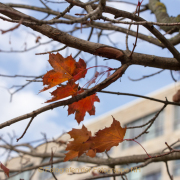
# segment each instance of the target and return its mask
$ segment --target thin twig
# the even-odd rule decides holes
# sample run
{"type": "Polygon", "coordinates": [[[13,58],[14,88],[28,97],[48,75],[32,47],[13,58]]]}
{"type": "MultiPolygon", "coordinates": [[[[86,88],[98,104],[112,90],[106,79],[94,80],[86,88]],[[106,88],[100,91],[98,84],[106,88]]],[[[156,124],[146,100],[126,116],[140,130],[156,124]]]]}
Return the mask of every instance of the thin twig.
{"type": "MultiPolygon", "coordinates": [[[[154,101],[165,104],[171,105],[175,105],[180,106],[180,103],[173,102],[169,101],[167,101],[169,102],[158,99],[146,96],[136,94],[128,93],[117,92],[109,91],[102,90],[97,92],[106,93],[119,95],[123,95],[130,96],[138,97],[154,101]]],[[[87,90],[87,88],[82,88],[85,90],[87,90]]]]}
{"type": "Polygon", "coordinates": [[[127,30],[126,37],[126,42],[125,40],[126,46],[126,50],[129,51],[128,42],[128,37],[131,26],[131,24],[130,24],[127,30]]]}
{"type": "MultiPolygon", "coordinates": [[[[179,141],[180,143],[180,139],[179,139],[170,145],[169,146],[171,147],[178,143],[179,141]]],[[[163,149],[162,152],[163,152],[167,149],[169,148],[167,147],[163,149]]]]}
{"type": "MultiPolygon", "coordinates": [[[[2,76],[2,77],[8,77],[8,78],[16,78],[16,77],[21,77],[21,78],[36,78],[37,76],[28,76],[28,75],[4,75],[4,74],[0,74],[0,76],[2,76]]],[[[38,77],[39,77],[39,76],[38,77]]]]}
{"type": "Polygon", "coordinates": [[[57,52],[63,50],[68,46],[66,44],[65,46],[59,49],[45,52],[41,53],[35,53],[35,55],[42,55],[54,52],[57,52]]]}
{"type": "Polygon", "coordinates": [[[171,69],[170,72],[172,78],[174,82],[178,82],[177,81],[174,77],[173,72],[171,69]]]}
{"type": "Polygon", "coordinates": [[[166,141],[165,143],[166,145],[170,151],[171,151],[174,149],[170,147],[166,141]]]}
{"type": "Polygon", "coordinates": [[[25,81],[34,82],[43,82],[43,80],[27,80],[25,81]]]}
{"type": "MultiPolygon", "coordinates": [[[[129,56],[129,58],[132,58],[132,55],[134,51],[137,44],[138,32],[139,31],[139,25],[137,25],[136,39],[135,39],[135,43],[133,44],[134,46],[133,46],[133,50],[131,52],[129,56]]],[[[138,12],[138,17],[139,17],[140,7],[142,2],[140,3],[139,0],[138,0],[138,4],[136,10],[138,12]]],[[[143,0],[142,0],[143,1],[143,0]]]]}
{"type": "Polygon", "coordinates": [[[21,18],[18,24],[15,26],[7,30],[0,30],[2,34],[12,31],[16,29],[22,24],[23,20],[23,18],[21,18]]]}
{"type": "Polygon", "coordinates": [[[147,132],[147,131],[152,125],[160,113],[161,112],[164,110],[167,105],[168,104],[164,104],[164,106],[159,110],[161,111],[158,111],[156,115],[154,116],[156,117],[154,117],[150,120],[151,122],[147,128],[141,133],[137,136],[132,139],[134,140],[138,138],[147,132]]]}
{"type": "Polygon", "coordinates": [[[17,142],[21,139],[22,139],[25,134],[27,131],[27,130],[35,117],[34,115],[29,122],[21,137],[20,136],[17,140],[17,142]]]}
{"type": "Polygon", "coordinates": [[[173,177],[170,173],[167,161],[165,161],[166,168],[168,175],[170,179],[171,180],[173,180],[173,177]]]}
{"type": "Polygon", "coordinates": [[[129,80],[134,81],[139,81],[144,79],[147,78],[151,77],[160,73],[164,71],[164,70],[165,69],[161,70],[155,73],[148,75],[143,76],[142,78],[137,79],[133,79],[129,77],[128,78],[129,80]]]}
{"type": "Polygon", "coordinates": [[[50,160],[51,164],[51,171],[52,169],[51,173],[55,180],[57,180],[57,179],[54,173],[53,168],[53,156],[54,154],[52,148],[51,151],[51,156],[50,160]]]}
{"type": "Polygon", "coordinates": [[[54,20],[55,19],[59,19],[59,18],[64,16],[66,13],[70,11],[70,8],[71,10],[74,5],[70,4],[63,12],[59,13],[59,15],[58,15],[52,19],[54,20]]]}
{"type": "MultiPolygon", "coordinates": [[[[91,38],[93,33],[94,28],[92,27],[89,35],[87,40],[88,42],[91,38]]],[[[82,51],[80,49],[77,54],[73,57],[75,59],[82,51]]]]}
{"type": "Polygon", "coordinates": [[[52,40],[42,43],[39,43],[38,45],[31,47],[27,49],[21,50],[9,50],[11,51],[5,50],[1,50],[0,48],[0,52],[7,53],[23,53],[29,51],[38,47],[42,45],[45,45],[50,43],[54,41],[52,40]]]}
{"type": "Polygon", "coordinates": [[[47,9],[51,9],[42,1],[44,0],[40,0],[40,1],[47,9]]]}
{"type": "MultiPolygon", "coordinates": [[[[23,85],[19,86],[14,86],[10,88],[16,87],[20,87],[12,93],[10,91],[10,96],[11,94],[10,98],[10,102],[12,102],[12,98],[14,94],[21,90],[25,87],[29,85],[32,81],[29,81],[29,82],[23,85]]],[[[35,80],[42,77],[44,74],[39,76],[38,76],[33,79],[34,80],[35,80]]]]}

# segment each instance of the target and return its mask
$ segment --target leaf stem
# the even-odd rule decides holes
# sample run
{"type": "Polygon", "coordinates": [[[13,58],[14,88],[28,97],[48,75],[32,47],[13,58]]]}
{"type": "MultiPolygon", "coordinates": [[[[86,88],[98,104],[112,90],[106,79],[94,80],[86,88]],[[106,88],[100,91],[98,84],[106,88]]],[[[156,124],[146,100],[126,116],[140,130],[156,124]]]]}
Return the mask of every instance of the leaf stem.
{"type": "Polygon", "coordinates": [[[140,143],[133,139],[124,139],[124,141],[133,141],[137,143],[141,146],[148,156],[150,158],[152,158],[147,152],[145,149],[140,143]]]}

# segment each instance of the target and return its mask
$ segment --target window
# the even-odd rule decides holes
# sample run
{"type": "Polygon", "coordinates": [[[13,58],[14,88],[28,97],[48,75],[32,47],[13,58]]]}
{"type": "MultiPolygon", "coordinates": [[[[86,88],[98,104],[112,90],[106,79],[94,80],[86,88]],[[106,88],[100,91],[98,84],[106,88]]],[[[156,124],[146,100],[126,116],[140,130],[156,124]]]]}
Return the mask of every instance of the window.
{"type": "MultiPolygon", "coordinates": [[[[126,174],[128,180],[161,180],[161,172],[159,169],[158,171],[156,170],[155,172],[149,173],[146,175],[144,175],[144,169],[142,168],[137,168],[133,170],[130,170],[132,171],[126,174]]],[[[125,170],[127,169],[131,169],[132,167],[136,167],[140,164],[132,163],[131,164],[125,165],[120,166],[120,168],[121,172],[127,171],[125,170]]],[[[120,176],[116,179],[120,180],[121,178],[120,176]]]]}
{"type": "Polygon", "coordinates": [[[179,129],[180,127],[180,106],[174,106],[174,129],[179,129]]]}
{"type": "Polygon", "coordinates": [[[156,173],[149,174],[142,177],[142,180],[161,180],[161,172],[154,172],[156,173]]]}
{"type": "Polygon", "coordinates": [[[180,176],[180,167],[179,169],[180,165],[180,160],[175,160],[173,164],[173,176],[180,176]]]}
{"type": "MultiPolygon", "coordinates": [[[[34,170],[29,170],[31,171],[26,171],[19,174],[15,173],[17,172],[14,173],[10,173],[10,177],[11,176],[15,174],[18,174],[14,176],[15,177],[9,178],[7,179],[10,180],[18,180],[22,179],[26,180],[30,179],[31,175],[32,177],[33,171],[34,170]]],[[[31,164],[29,165],[23,167],[25,168],[33,166],[33,164],[31,164]]]]}
{"type": "MultiPolygon", "coordinates": [[[[173,161],[173,176],[180,176],[180,167],[179,169],[180,165],[180,160],[177,160],[173,161]]],[[[173,149],[177,149],[180,150],[180,146],[178,146],[173,149]]]]}
{"type": "MultiPolygon", "coordinates": [[[[163,112],[161,112],[158,117],[157,117],[155,121],[148,131],[149,133],[142,136],[138,138],[138,142],[142,143],[141,142],[149,140],[162,135],[163,133],[163,112]]],[[[155,116],[156,112],[151,114],[136,120],[125,125],[128,127],[137,126],[143,125],[150,120],[155,116]]],[[[138,135],[147,128],[147,126],[143,126],[145,127],[132,129],[126,131],[126,134],[124,139],[130,139],[136,137],[138,135]]],[[[122,144],[122,148],[124,149],[134,145],[136,145],[136,143],[132,141],[124,141],[122,144]]]]}
{"type": "MultiPolygon", "coordinates": [[[[142,170],[141,168],[137,168],[137,169],[132,170],[128,173],[126,175],[128,180],[141,180],[142,176],[142,170]]],[[[117,171],[123,172],[127,170],[125,169],[132,169],[130,168],[135,167],[139,165],[135,163],[130,163],[132,164],[124,165],[123,165],[119,167],[117,167],[117,171]]],[[[116,178],[119,180],[123,179],[119,176],[116,178]]]]}

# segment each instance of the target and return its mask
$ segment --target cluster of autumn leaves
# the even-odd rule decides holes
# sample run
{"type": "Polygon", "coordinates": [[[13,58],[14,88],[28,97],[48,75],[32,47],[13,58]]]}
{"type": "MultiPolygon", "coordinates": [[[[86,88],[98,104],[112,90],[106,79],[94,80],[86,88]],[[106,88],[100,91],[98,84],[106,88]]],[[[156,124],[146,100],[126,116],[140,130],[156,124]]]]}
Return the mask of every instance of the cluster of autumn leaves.
{"type": "MultiPolygon", "coordinates": [[[[75,96],[78,94],[82,93],[84,91],[78,89],[79,85],[75,83],[75,82],[81,78],[84,78],[87,72],[86,65],[86,64],[83,59],[79,59],[78,63],[73,59],[71,55],[66,58],[65,58],[61,55],[58,53],[56,54],[49,54],[49,62],[53,68],[53,70],[48,71],[43,77],[43,85],[47,85],[39,92],[42,92],[51,88],[55,86],[60,85],[56,90],[51,93],[53,96],[51,100],[46,101],[46,104],[47,103],[59,100],[65,98],[69,96],[75,96]],[[66,82],[64,81],[68,81],[66,85],[61,85],[61,83],[66,82]]],[[[76,113],[75,114],[75,118],[77,121],[79,123],[84,120],[85,113],[87,112],[91,115],[95,115],[95,108],[94,103],[95,101],[100,102],[99,98],[94,94],[92,95],[87,97],[83,99],[68,105],[68,115],[76,113]]]]}
{"type": "MultiPolygon", "coordinates": [[[[55,101],[71,96],[75,96],[83,92],[83,90],[78,88],[79,84],[74,83],[81,78],[84,78],[87,72],[86,64],[82,58],[77,63],[70,55],[66,58],[59,54],[60,53],[54,54],[49,53],[49,62],[53,68],[53,69],[47,72],[43,77],[43,85],[47,85],[39,92],[45,91],[55,86],[59,85],[56,90],[54,90],[51,94],[53,98],[45,102],[47,103],[55,101]],[[67,81],[66,85],[60,83],[65,82],[67,81]]],[[[74,140],[68,142],[66,150],[69,151],[66,155],[64,161],[67,161],[76,157],[80,157],[84,152],[88,156],[95,157],[96,153],[102,152],[110,150],[113,146],[117,146],[121,142],[122,142],[127,128],[122,128],[119,121],[118,121],[113,118],[113,122],[111,127],[100,130],[93,137],[90,131],[83,125],[81,129],[73,129],[68,133],[74,140]]],[[[91,95],[83,99],[68,105],[68,115],[75,113],[75,118],[77,121],[79,123],[84,120],[84,117],[87,111],[91,115],[95,115],[95,109],[94,102],[100,102],[100,101],[96,94],[91,95]]],[[[94,79],[91,83],[95,83],[94,79]]]]}
{"type": "Polygon", "coordinates": [[[92,136],[90,131],[88,131],[86,127],[83,125],[81,129],[73,129],[67,133],[75,140],[69,142],[66,149],[67,150],[69,151],[63,161],[67,161],[74,158],[78,156],[79,158],[85,152],[87,156],[94,157],[96,156],[96,153],[105,152],[103,151],[108,151],[114,146],[118,146],[119,143],[122,142],[126,132],[126,128],[122,128],[119,121],[115,120],[114,116],[113,118],[113,122],[109,128],[106,128],[97,132],[96,132],[94,136],[92,136]]]}

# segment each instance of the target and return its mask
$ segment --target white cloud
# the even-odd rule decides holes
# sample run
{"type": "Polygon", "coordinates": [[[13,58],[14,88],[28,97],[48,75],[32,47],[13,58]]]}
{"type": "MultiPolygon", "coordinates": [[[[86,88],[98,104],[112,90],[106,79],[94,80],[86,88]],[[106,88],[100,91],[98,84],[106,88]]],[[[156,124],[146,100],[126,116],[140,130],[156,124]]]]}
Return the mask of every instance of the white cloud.
{"type": "MultiPolygon", "coordinates": [[[[28,91],[21,91],[21,93],[17,93],[13,98],[13,100],[10,104],[9,100],[9,96],[8,92],[4,89],[0,88],[0,98],[1,102],[0,105],[1,113],[1,117],[0,119],[1,123],[6,122],[6,121],[11,119],[22,115],[33,111],[41,107],[47,105],[42,103],[46,100],[46,99],[41,96],[28,91]]],[[[34,118],[34,119],[25,136],[23,141],[26,140],[32,140],[40,138],[42,138],[42,136],[39,132],[46,132],[48,137],[56,136],[61,133],[63,129],[65,129],[63,125],[59,125],[52,119],[57,118],[58,114],[56,109],[52,110],[54,111],[48,111],[41,114],[34,118]]],[[[21,121],[14,124],[5,128],[1,129],[1,134],[6,134],[7,132],[11,133],[13,129],[19,137],[21,136],[25,129],[30,119],[26,119],[26,120],[21,121]]],[[[7,84],[2,82],[1,82],[1,84],[7,84]]]]}

